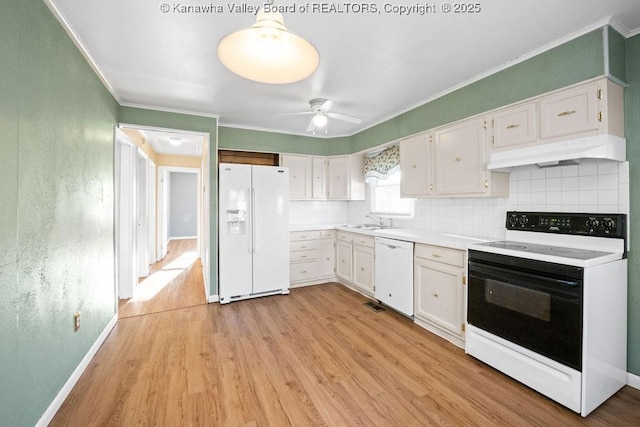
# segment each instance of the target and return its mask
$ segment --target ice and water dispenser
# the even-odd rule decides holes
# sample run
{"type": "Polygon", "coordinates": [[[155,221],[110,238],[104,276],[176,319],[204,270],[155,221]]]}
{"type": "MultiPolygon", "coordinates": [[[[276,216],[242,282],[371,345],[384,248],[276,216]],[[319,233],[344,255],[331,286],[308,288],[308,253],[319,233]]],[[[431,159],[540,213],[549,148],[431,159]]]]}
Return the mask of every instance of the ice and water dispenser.
{"type": "Polygon", "coordinates": [[[226,211],[226,217],[227,227],[228,233],[232,235],[245,234],[246,228],[246,211],[241,209],[230,209],[226,211]]]}

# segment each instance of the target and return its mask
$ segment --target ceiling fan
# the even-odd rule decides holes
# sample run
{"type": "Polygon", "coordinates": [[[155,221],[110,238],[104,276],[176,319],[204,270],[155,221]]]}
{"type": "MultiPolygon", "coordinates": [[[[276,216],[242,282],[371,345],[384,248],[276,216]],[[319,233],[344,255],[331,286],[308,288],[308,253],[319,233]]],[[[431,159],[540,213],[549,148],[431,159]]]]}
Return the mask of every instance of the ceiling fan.
{"type": "Polygon", "coordinates": [[[326,128],[329,118],[340,120],[355,124],[361,124],[362,119],[330,111],[333,105],[332,101],[322,98],[316,98],[309,101],[311,111],[292,113],[279,114],[283,116],[288,115],[313,115],[309,124],[306,130],[308,132],[314,132],[318,129],[326,128]]]}

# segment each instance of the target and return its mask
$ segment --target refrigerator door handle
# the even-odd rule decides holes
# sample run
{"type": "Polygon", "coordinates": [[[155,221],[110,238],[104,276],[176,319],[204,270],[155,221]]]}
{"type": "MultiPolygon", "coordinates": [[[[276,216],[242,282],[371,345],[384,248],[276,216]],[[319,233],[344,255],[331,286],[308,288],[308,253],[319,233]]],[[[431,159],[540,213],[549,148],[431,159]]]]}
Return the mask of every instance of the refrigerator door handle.
{"type": "Polygon", "coordinates": [[[256,210],[255,199],[256,201],[255,192],[255,187],[252,187],[251,190],[251,251],[256,253],[256,235],[255,231],[256,223],[255,219],[256,215],[256,210]]]}
{"type": "Polygon", "coordinates": [[[247,220],[249,229],[249,243],[248,252],[254,252],[253,243],[254,245],[253,238],[253,190],[250,186],[247,190],[249,196],[248,205],[249,203],[248,210],[248,216],[247,220]]]}

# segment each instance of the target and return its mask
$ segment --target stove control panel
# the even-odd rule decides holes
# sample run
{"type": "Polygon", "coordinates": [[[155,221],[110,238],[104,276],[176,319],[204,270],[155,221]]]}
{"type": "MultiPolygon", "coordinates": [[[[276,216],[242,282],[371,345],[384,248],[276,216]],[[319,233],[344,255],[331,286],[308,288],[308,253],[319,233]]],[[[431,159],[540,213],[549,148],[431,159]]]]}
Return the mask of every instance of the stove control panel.
{"type": "Polygon", "coordinates": [[[572,213],[532,212],[507,211],[506,229],[511,230],[516,230],[551,233],[584,235],[602,237],[607,237],[622,238],[626,237],[626,214],[594,214],[572,213]]]}

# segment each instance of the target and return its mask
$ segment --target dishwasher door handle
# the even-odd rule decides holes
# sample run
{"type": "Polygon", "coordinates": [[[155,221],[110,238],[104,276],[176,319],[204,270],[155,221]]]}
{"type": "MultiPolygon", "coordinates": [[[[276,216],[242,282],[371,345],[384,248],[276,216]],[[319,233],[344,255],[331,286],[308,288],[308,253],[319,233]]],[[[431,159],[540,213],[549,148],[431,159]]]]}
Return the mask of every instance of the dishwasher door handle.
{"type": "Polygon", "coordinates": [[[393,249],[397,249],[398,247],[399,246],[390,245],[383,243],[379,243],[382,245],[388,248],[393,249]]]}

